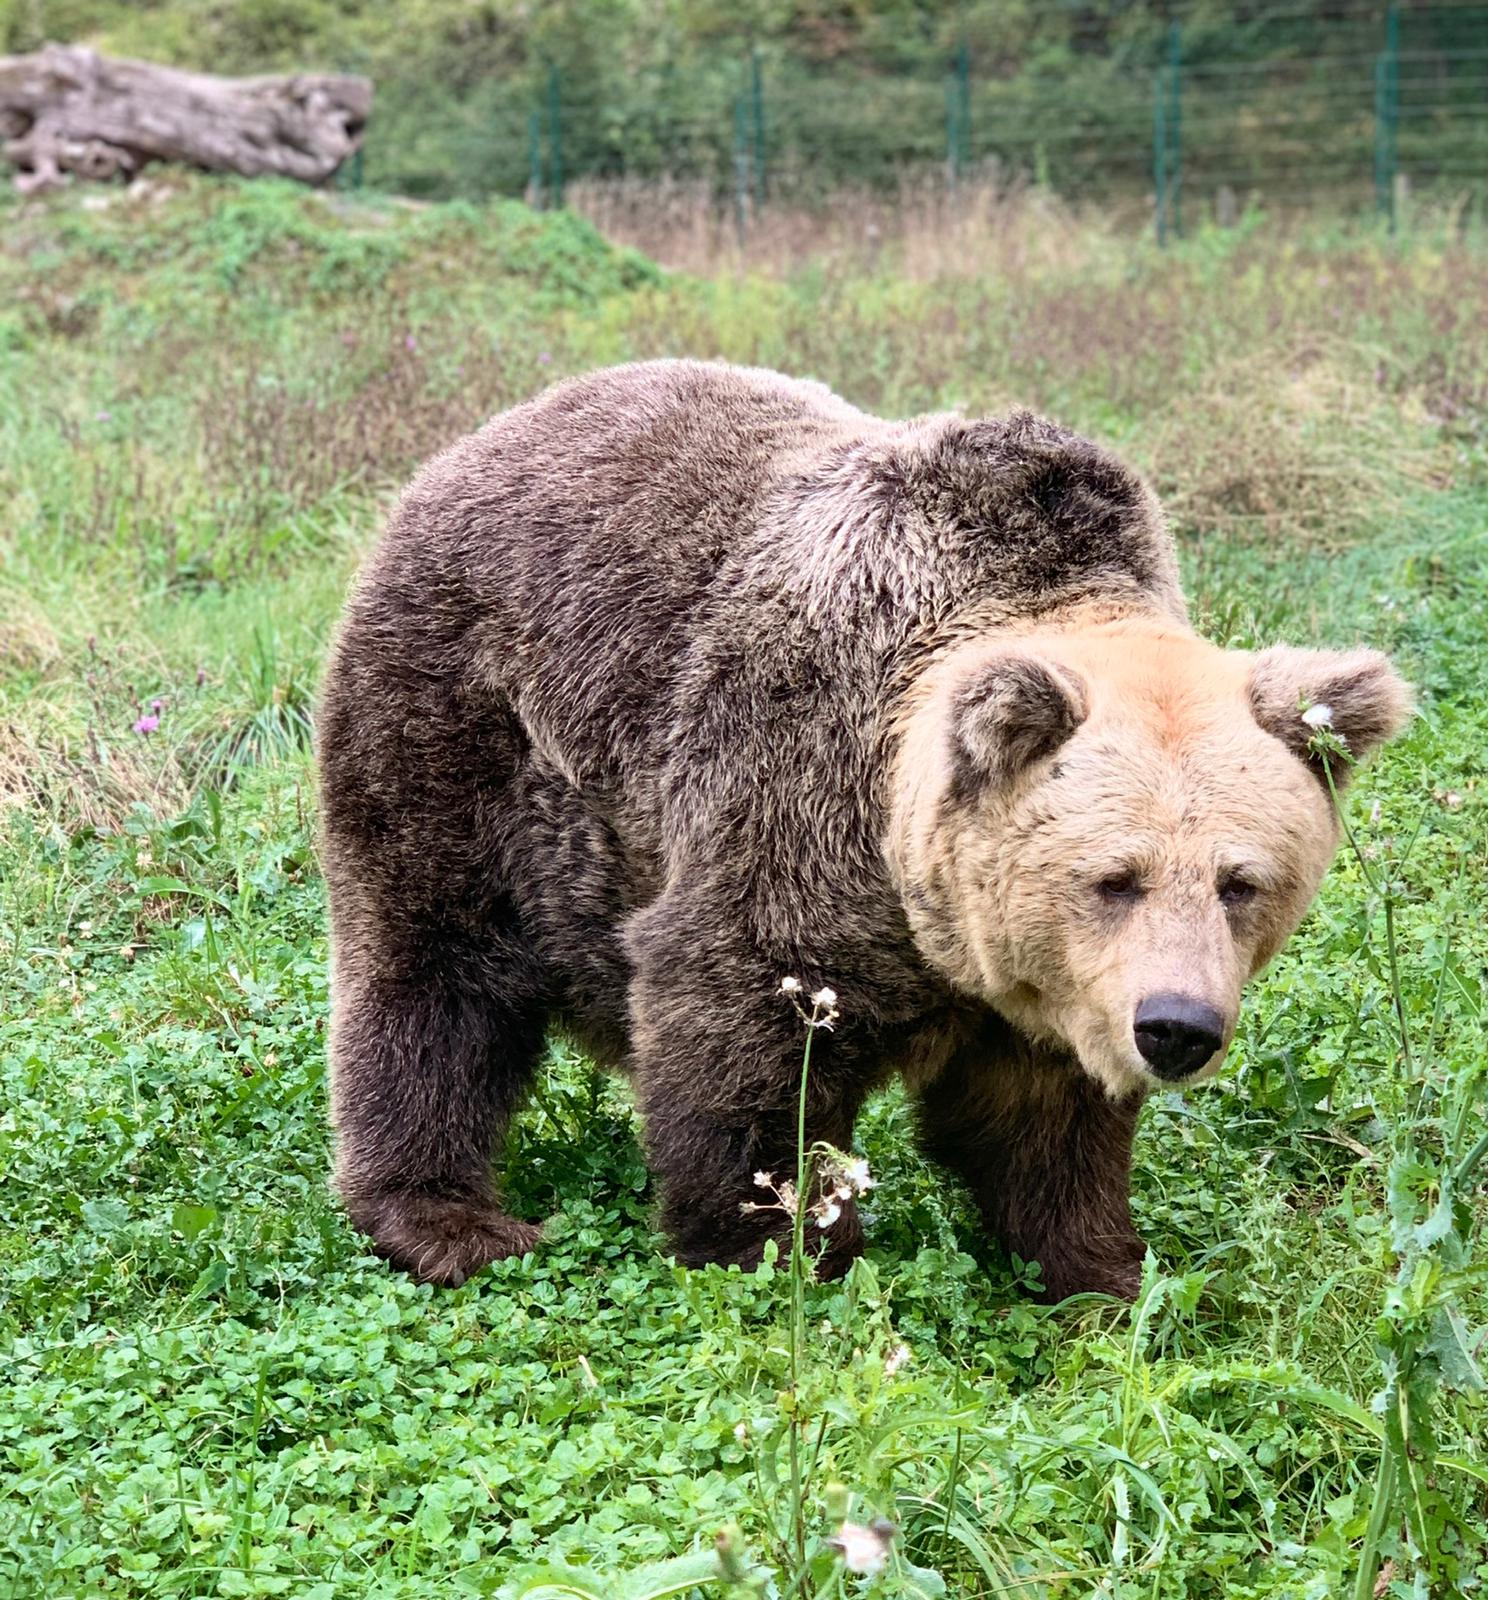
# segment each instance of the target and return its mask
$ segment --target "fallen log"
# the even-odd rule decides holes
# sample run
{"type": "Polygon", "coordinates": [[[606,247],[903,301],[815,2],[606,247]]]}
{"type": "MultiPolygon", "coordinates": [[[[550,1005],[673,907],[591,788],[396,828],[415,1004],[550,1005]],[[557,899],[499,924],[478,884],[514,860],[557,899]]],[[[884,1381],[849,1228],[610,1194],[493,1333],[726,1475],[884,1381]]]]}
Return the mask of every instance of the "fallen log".
{"type": "Polygon", "coordinates": [[[100,55],[87,47],[49,44],[35,53],[0,58],[0,152],[16,169],[15,185],[27,193],[57,184],[71,174],[87,179],[128,178],[151,161],[168,161],[248,176],[281,175],[313,184],[325,182],[360,145],[372,98],[372,82],[360,76],[297,74],[233,79],[100,55]]]}

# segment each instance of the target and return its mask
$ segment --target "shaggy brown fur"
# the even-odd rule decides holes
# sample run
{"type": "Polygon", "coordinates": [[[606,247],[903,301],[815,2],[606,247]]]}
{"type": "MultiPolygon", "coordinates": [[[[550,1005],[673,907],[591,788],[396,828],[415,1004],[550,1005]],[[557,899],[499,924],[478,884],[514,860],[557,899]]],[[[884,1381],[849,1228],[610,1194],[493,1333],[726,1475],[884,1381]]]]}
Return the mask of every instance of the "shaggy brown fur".
{"type": "MultiPolygon", "coordinates": [[[[551,1025],[574,1033],[599,1058],[630,1072],[680,1260],[755,1262],[778,1215],[746,1214],[752,1171],[792,1165],[801,1022],[777,991],[787,973],[840,994],[842,1019],[813,1055],[807,1135],[846,1146],[864,1095],[898,1071],[911,1073],[928,1150],[970,1182],[991,1227],[1025,1258],[1042,1261],[1048,1291],[1133,1291],[1141,1248],[1127,1215],[1127,1162],[1143,1088],[1212,1069],[1246,976],[1272,953],[1305,907],[1334,843],[1332,815],[1308,768],[1299,697],[1332,698],[1336,728],[1359,753],[1395,728],[1404,703],[1381,657],[1223,655],[1188,633],[1171,543],[1143,485],[1105,451],[1027,414],[983,422],[944,416],[885,423],[812,383],[692,361],[648,363],[575,379],[500,417],[426,465],[403,498],[352,599],[331,661],[320,718],[326,854],[334,923],[333,1111],[339,1185],[352,1217],[387,1258],[431,1281],[458,1283],[493,1257],[527,1250],[538,1231],[502,1213],[492,1187],[491,1147],[527,1085],[551,1025]],[[1247,908],[1223,898],[1246,873],[1247,908]]],[[[828,1269],[843,1266],[861,1246],[851,1207],[833,1230],[828,1269]]]]}

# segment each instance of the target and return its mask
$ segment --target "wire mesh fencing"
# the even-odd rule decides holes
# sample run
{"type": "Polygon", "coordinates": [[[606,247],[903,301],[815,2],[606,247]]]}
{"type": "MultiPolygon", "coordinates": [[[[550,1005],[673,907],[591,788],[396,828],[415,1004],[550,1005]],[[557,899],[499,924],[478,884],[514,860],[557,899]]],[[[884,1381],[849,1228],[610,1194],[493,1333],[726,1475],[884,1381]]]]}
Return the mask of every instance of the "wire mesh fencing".
{"type": "Polygon", "coordinates": [[[807,59],[777,39],[682,62],[669,59],[621,73],[599,63],[546,61],[451,92],[442,84],[408,85],[369,130],[364,181],[378,187],[438,195],[524,194],[536,206],[558,207],[575,179],[703,184],[743,236],[772,201],[813,204],[847,188],[891,190],[910,174],[933,174],[951,194],[975,175],[1148,209],[1159,240],[1181,234],[1203,216],[1232,222],[1249,201],[1375,209],[1395,226],[1412,192],[1448,189],[1481,206],[1488,195],[1488,4],[1373,5],[1357,3],[1208,8],[1193,0],[1186,13],[1120,30],[1104,13],[1099,31],[1044,67],[1023,59],[1009,72],[987,35],[898,66],[807,59]]]}

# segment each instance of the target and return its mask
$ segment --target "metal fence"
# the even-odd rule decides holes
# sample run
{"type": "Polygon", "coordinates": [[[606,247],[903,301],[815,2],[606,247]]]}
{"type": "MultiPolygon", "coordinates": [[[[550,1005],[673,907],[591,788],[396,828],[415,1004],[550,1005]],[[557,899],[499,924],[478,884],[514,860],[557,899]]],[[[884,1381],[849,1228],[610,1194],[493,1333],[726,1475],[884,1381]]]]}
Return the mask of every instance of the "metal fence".
{"type": "Polygon", "coordinates": [[[429,170],[417,169],[418,141],[373,119],[366,157],[368,183],[426,193],[525,193],[535,205],[561,206],[566,185],[576,177],[701,179],[735,209],[742,228],[761,205],[834,192],[846,184],[886,185],[911,172],[935,171],[953,189],[976,173],[1042,185],[1070,197],[1111,196],[1151,205],[1157,235],[1181,234],[1200,214],[1230,219],[1250,200],[1375,208],[1394,225],[1407,192],[1443,187],[1483,205],[1488,197],[1488,3],[1289,5],[1234,7],[1220,27],[1213,14],[1181,17],[1097,54],[1071,57],[1057,71],[1002,73],[987,41],[963,42],[939,63],[897,72],[805,64],[777,44],[741,49],[709,70],[662,65],[639,83],[551,64],[453,98],[436,87],[398,113],[423,141],[429,170]]]}

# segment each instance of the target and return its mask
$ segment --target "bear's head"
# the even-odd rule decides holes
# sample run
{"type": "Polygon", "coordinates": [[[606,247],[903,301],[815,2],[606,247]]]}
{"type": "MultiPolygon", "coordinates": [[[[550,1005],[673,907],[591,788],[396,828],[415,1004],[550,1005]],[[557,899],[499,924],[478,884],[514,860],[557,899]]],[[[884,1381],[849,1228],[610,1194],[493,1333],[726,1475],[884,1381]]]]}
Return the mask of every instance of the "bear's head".
{"type": "Polygon", "coordinates": [[[1067,1048],[1114,1097],[1159,1081],[1190,1084],[1217,1071],[1234,1031],[1242,986],[1268,962],[1303,918],[1338,842],[1339,825],[1329,785],[1342,790],[1350,765],[1397,732],[1410,712],[1409,693],[1385,657],[1370,650],[1335,653],[1278,647],[1256,654],[1218,649],[1169,624],[1126,621],[963,643],[946,653],[915,687],[900,725],[888,856],[916,941],[931,964],[1033,1038],[1067,1048]],[[1320,750],[1320,726],[1349,753],[1320,750]]]}

